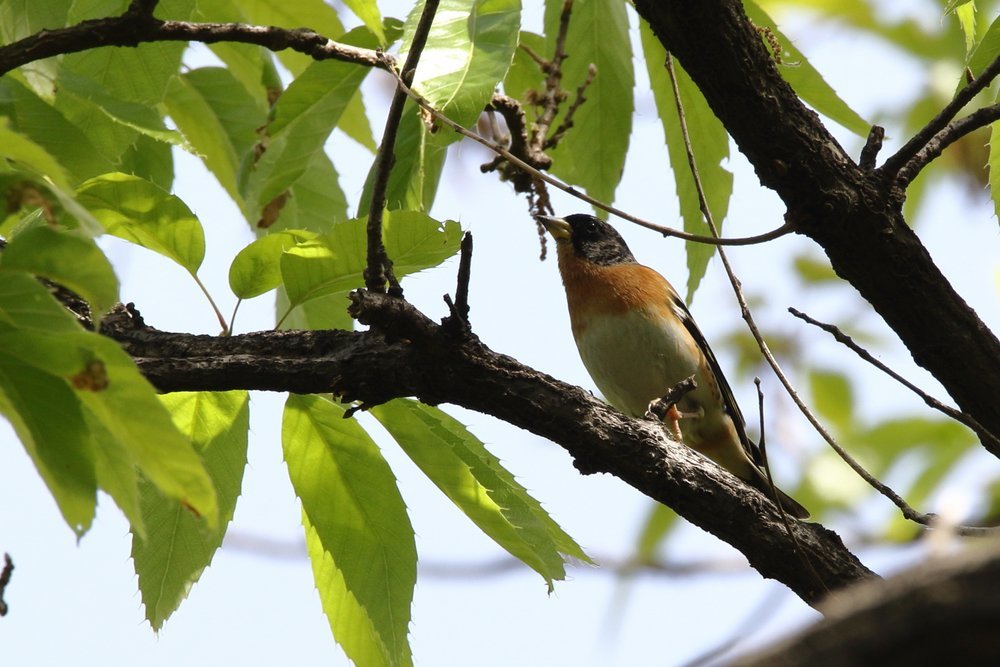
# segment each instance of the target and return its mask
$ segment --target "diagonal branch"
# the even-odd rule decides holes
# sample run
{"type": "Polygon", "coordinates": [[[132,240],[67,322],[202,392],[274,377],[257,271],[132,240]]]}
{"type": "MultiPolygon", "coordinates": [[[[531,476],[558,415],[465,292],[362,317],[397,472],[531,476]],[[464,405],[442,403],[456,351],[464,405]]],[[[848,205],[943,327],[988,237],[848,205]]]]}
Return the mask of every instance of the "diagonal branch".
{"type": "Polygon", "coordinates": [[[933,137],[899,170],[897,178],[901,184],[907,184],[913,181],[922,169],[939,156],[951,144],[972,132],[993,122],[1000,119],[1000,104],[993,105],[979,109],[965,117],[950,123],[933,137]]]}
{"type": "MultiPolygon", "coordinates": [[[[403,300],[364,290],[354,293],[352,310],[361,322],[374,326],[372,331],[273,331],[227,337],[165,333],[141,326],[135,316],[120,307],[102,321],[102,331],[123,345],[149,380],[161,391],[222,391],[236,388],[313,393],[334,391],[343,398],[371,405],[409,395],[429,404],[452,403],[496,417],[558,443],[573,456],[576,467],[585,474],[600,472],[612,474],[740,550],[763,576],[781,581],[809,604],[817,605],[824,593],[811,574],[803,571],[775,508],[764,497],[694,451],[667,438],[663,429],[653,422],[628,419],[579,387],[569,385],[489,349],[474,337],[458,339],[403,300]]],[[[874,576],[844,545],[839,536],[820,525],[795,521],[791,525],[802,550],[814,564],[825,586],[832,591],[874,576]]]]}

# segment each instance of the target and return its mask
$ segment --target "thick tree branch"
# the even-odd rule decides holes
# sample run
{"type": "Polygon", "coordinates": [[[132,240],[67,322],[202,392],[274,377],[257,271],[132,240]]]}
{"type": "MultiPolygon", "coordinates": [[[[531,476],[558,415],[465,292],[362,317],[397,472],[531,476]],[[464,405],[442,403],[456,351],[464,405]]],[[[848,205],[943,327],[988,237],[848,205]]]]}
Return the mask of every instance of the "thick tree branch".
{"type": "MultiPolygon", "coordinates": [[[[740,0],[636,0],[635,6],[667,49],[677,57],[751,163],[764,185],[775,190],[787,206],[786,220],[825,249],[837,274],[854,286],[899,336],[917,362],[938,379],[962,409],[994,433],[1000,429],[1000,342],[949,284],[902,216],[903,190],[898,187],[894,175],[863,170],[851,160],[811,110],[807,109],[780,75],[772,57],[745,14],[740,0]]],[[[1000,450],[989,441],[983,445],[999,457],[1000,450]]]]}
{"type": "Polygon", "coordinates": [[[380,57],[376,51],[338,43],[311,30],[258,26],[236,23],[199,23],[183,21],[161,21],[142,11],[142,3],[135,3],[136,10],[128,10],[123,16],[84,21],[72,26],[51,30],[44,30],[7,45],[0,47],[0,75],[31,62],[54,56],[108,46],[135,47],[143,43],[165,41],[200,42],[206,43],[233,42],[253,44],[275,51],[292,49],[318,60],[333,59],[370,67],[387,68],[392,62],[391,58],[380,57]]]}
{"type": "Polygon", "coordinates": [[[817,605],[826,588],[832,591],[873,576],[843,544],[838,535],[816,523],[792,522],[801,550],[797,555],[774,506],[756,491],[691,450],[668,439],[663,429],[654,422],[630,420],[578,387],[568,385],[490,350],[473,336],[458,339],[403,300],[362,290],[353,295],[352,313],[378,332],[316,331],[276,331],[226,337],[165,333],[142,326],[133,313],[121,308],[106,316],[101,329],[124,346],[150,381],[161,391],[222,391],[236,388],[304,393],[333,392],[348,400],[370,405],[409,395],[429,404],[451,403],[489,414],[560,444],[573,456],[575,466],[585,474],[604,472],[614,475],[740,550],[763,576],[781,581],[808,603],[817,605]],[[807,557],[820,577],[822,584],[800,562],[807,557]]]}
{"type": "Polygon", "coordinates": [[[826,618],[797,635],[762,651],[728,663],[733,666],[814,667],[821,665],[913,665],[942,664],[965,665],[988,664],[996,653],[996,626],[1000,613],[1000,550],[993,546],[968,551],[958,556],[929,562],[886,581],[873,581],[831,597],[822,607],[826,618]]]}

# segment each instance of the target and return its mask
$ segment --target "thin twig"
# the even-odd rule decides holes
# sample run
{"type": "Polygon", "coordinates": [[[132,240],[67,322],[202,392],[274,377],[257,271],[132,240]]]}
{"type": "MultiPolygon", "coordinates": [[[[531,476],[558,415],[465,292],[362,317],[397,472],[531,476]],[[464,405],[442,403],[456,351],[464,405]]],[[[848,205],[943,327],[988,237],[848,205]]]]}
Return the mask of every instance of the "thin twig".
{"type": "Polygon", "coordinates": [[[873,125],[867,138],[866,143],[861,152],[859,162],[859,166],[864,170],[869,171],[874,169],[876,164],[877,156],[882,147],[885,134],[885,129],[877,125],[873,125]]]}
{"type": "Polygon", "coordinates": [[[928,141],[898,173],[897,179],[900,184],[904,185],[910,182],[917,176],[919,172],[942,153],[944,149],[956,141],[976,130],[992,123],[1000,118],[1000,104],[994,104],[987,107],[982,108],[958,120],[952,122],[928,141]]]}
{"type": "Polygon", "coordinates": [[[555,148],[562,139],[566,132],[572,128],[574,123],[573,118],[576,112],[586,101],[585,95],[587,88],[592,84],[598,73],[595,65],[591,63],[588,68],[587,75],[584,80],[577,88],[574,100],[567,109],[562,121],[555,131],[546,139],[542,147],[544,149],[555,148]]]}
{"type": "MultiPolygon", "coordinates": [[[[921,513],[909,506],[903,498],[868,472],[841,447],[804,402],[781,368],[762,335],[753,317],[740,284],[723,249],[719,247],[719,256],[722,262],[741,310],[741,314],[765,359],[795,404],[814,428],[844,461],[861,477],[880,493],[892,501],[901,511],[905,518],[930,527],[936,521],[934,515],[921,513]]],[[[675,91],[681,128],[701,207],[707,223],[713,234],[717,235],[718,231],[708,206],[694,160],[678,90],[675,91]]],[[[983,535],[998,532],[994,529],[975,527],[953,527],[956,533],[964,535],[983,535]]],[[[676,89],[676,77],[673,72],[672,56],[668,53],[667,68],[676,89]]]]}
{"type": "MultiPolygon", "coordinates": [[[[463,127],[439,111],[418,94],[407,86],[403,85],[404,90],[419,106],[430,114],[438,121],[458,133],[486,147],[535,177],[589,204],[625,220],[667,236],[694,242],[720,246],[740,246],[753,245],[773,240],[794,231],[793,226],[787,222],[775,229],[762,234],[748,237],[725,238],[696,235],[652,223],[594,198],[533,167],[514,155],[505,147],[463,127]]],[[[400,79],[396,73],[398,86],[400,79]]]]}
{"type": "Polygon", "coordinates": [[[461,242],[460,258],[454,303],[447,293],[443,297],[450,310],[451,315],[442,322],[443,326],[462,334],[468,333],[471,329],[469,319],[470,306],[468,302],[469,286],[471,274],[471,262],[473,247],[473,238],[471,232],[466,232],[461,242]]]}
{"type": "Polygon", "coordinates": [[[375,162],[372,193],[367,224],[367,263],[364,274],[366,288],[371,291],[384,292],[388,280],[392,293],[402,297],[402,292],[397,283],[382,240],[382,226],[388,183],[395,157],[394,149],[399,126],[407,96],[402,87],[411,85],[420,56],[428,36],[440,0],[426,0],[421,16],[416,26],[410,48],[401,73],[395,73],[399,82],[390,104],[382,139],[375,162]]]}
{"type": "Polygon", "coordinates": [[[573,4],[573,0],[565,0],[561,10],[559,27],[556,37],[555,47],[552,59],[547,61],[539,60],[536,54],[529,52],[539,63],[546,75],[545,88],[542,100],[542,112],[535,123],[531,142],[533,146],[542,147],[551,126],[566,95],[561,88],[562,70],[562,63],[566,57],[565,46],[573,4]]]}
{"type": "Polygon", "coordinates": [[[946,127],[949,123],[975,96],[989,85],[1000,73],[1000,56],[997,56],[980,74],[977,78],[957,93],[951,101],[926,125],[892,156],[885,163],[879,170],[884,176],[896,177],[906,165],[942,130],[946,127]]]}
{"type": "Polygon", "coordinates": [[[939,411],[970,428],[981,438],[990,440],[1000,448],[1000,439],[971,416],[942,402],[928,394],[877,359],[836,326],[818,321],[793,307],[789,307],[788,311],[794,316],[831,334],[836,341],[846,346],[857,354],[861,358],[874,366],[916,394],[930,407],[939,411]]]}

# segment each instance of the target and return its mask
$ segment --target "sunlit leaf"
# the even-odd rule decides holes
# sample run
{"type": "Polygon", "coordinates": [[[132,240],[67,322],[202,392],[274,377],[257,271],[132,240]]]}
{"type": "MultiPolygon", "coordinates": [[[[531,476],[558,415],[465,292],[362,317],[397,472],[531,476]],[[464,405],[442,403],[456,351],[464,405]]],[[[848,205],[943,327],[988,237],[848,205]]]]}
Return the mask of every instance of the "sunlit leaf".
{"type": "MultiPolygon", "coordinates": [[[[324,295],[347,292],[364,284],[363,273],[366,263],[367,220],[363,218],[336,224],[329,233],[301,243],[285,251],[281,257],[282,278],[291,304],[296,305],[324,295]]],[[[423,214],[409,211],[395,211],[387,214],[384,221],[383,236],[388,255],[393,259],[395,276],[399,277],[434,266],[456,253],[459,247],[461,230],[457,222],[449,221],[440,223],[423,214]]]]}
{"type": "MultiPolygon", "coordinates": [[[[596,75],[585,93],[586,102],[577,109],[573,119],[573,127],[550,153],[553,159],[553,173],[571,183],[583,187],[589,195],[608,203],[614,200],[615,191],[622,175],[632,127],[634,87],[633,58],[625,3],[614,0],[587,0],[574,3],[566,43],[567,58],[562,67],[562,84],[570,96],[556,120],[553,129],[558,126],[574,97],[574,91],[586,81],[591,64],[596,68],[596,75]]],[[[549,54],[553,51],[562,3],[547,1],[544,22],[549,54]]]]}
{"type": "Polygon", "coordinates": [[[318,396],[291,395],[286,404],[282,429],[283,450],[292,484],[302,503],[308,547],[320,596],[336,640],[357,665],[411,665],[410,649],[407,637],[411,603],[416,577],[416,553],[413,530],[392,473],[375,444],[354,419],[344,419],[344,408],[318,396]]]}
{"type": "Polygon", "coordinates": [[[744,7],[750,19],[759,27],[771,30],[778,39],[784,52],[782,58],[786,64],[778,66],[780,73],[802,99],[817,111],[861,137],[867,137],[872,124],[863,118],[856,112],[840,97],[806,58],[778,28],[772,19],[752,0],[743,0],[744,7]]]}
{"type": "Polygon", "coordinates": [[[247,456],[249,417],[248,394],[244,391],[171,393],[160,397],[180,432],[190,439],[201,456],[216,489],[219,506],[219,524],[210,530],[176,499],[165,497],[151,483],[141,483],[141,505],[146,532],[144,537],[133,532],[132,555],[147,619],[154,630],[159,630],[163,623],[179,606],[221,545],[240,493],[247,456]]]}
{"type": "MultiPolygon", "coordinates": [[[[443,0],[437,9],[425,47],[421,53],[412,87],[436,108],[462,126],[470,126],[476,121],[509,68],[517,42],[520,25],[520,0],[443,0]]],[[[400,49],[400,59],[405,61],[424,3],[417,3],[408,17],[400,49]]],[[[459,135],[450,132],[446,136],[456,140],[459,135]]]]}
{"type": "Polygon", "coordinates": [[[810,391],[817,413],[823,418],[835,424],[841,429],[845,430],[849,428],[853,420],[854,408],[854,399],[852,386],[847,376],[840,372],[817,369],[811,369],[808,375],[810,391]]]}
{"type": "Polygon", "coordinates": [[[990,127],[989,156],[988,166],[989,170],[989,184],[990,194],[994,207],[994,212],[1000,223],[1000,122],[995,122],[990,127]]]}
{"type": "Polygon", "coordinates": [[[204,257],[205,248],[204,235],[200,222],[179,198],[140,178],[120,173],[110,173],[91,179],[77,189],[77,198],[100,222],[108,233],[147,248],[167,257],[181,265],[191,274],[196,273],[204,257]]]}
{"type": "MultiPolygon", "coordinates": [[[[674,70],[684,112],[692,152],[715,225],[720,232],[727,213],[733,185],[733,175],[721,165],[729,157],[729,136],[694,83],[676,60],[674,70]]],[[[696,185],[683,139],[677,105],[669,75],[664,65],[667,55],[663,47],[653,34],[647,23],[641,22],[640,33],[647,69],[665,137],[685,231],[710,237],[711,231],[703,216],[696,185]]],[[[686,300],[690,303],[715,251],[715,246],[701,243],[686,242],[688,277],[686,300]]]]}
{"type": "Polygon", "coordinates": [[[15,236],[0,255],[0,267],[24,271],[47,278],[64,287],[71,289],[90,303],[95,312],[99,314],[105,312],[118,301],[118,282],[110,263],[105,255],[91,239],[48,227],[36,227],[15,236]]]}
{"type": "Polygon", "coordinates": [[[284,251],[302,241],[316,237],[314,233],[297,230],[287,230],[272,233],[257,239],[238,253],[230,266],[229,277],[230,286],[236,296],[242,299],[248,299],[265,293],[279,286],[281,282],[280,257],[284,251]]]}
{"type": "Polygon", "coordinates": [[[554,581],[565,579],[564,560],[568,557],[590,562],[585,553],[558,525],[485,447],[465,426],[439,409],[410,400],[399,399],[372,409],[372,413],[389,432],[400,446],[437,487],[485,533],[506,550],[543,576],[551,591],[554,581]]]}
{"type": "Polygon", "coordinates": [[[383,29],[383,22],[381,14],[375,0],[345,0],[344,3],[365,25],[378,39],[380,45],[384,47],[388,43],[386,34],[383,29]]]}

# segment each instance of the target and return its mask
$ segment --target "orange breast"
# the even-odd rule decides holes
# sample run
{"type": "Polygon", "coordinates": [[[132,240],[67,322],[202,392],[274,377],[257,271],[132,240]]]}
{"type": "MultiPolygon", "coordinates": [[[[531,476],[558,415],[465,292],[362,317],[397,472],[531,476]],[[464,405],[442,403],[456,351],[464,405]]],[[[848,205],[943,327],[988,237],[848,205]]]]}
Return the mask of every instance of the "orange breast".
{"type": "Polygon", "coordinates": [[[623,314],[635,308],[658,308],[669,310],[674,294],[673,289],[662,276],[650,268],[637,264],[625,264],[602,266],[579,260],[570,248],[560,244],[559,251],[559,266],[566,292],[574,336],[579,338],[593,317],[603,315],[623,314]]]}

